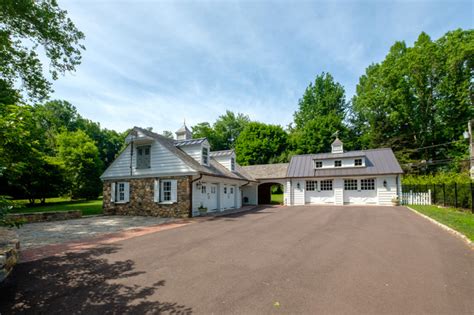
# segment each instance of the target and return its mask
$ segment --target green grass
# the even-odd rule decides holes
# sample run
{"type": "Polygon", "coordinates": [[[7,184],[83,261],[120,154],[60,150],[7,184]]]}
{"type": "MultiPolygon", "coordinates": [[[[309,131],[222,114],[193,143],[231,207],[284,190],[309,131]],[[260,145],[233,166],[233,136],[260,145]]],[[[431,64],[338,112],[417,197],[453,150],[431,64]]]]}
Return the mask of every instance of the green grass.
{"type": "Polygon", "coordinates": [[[46,199],[46,204],[42,205],[41,204],[29,205],[27,200],[15,200],[15,204],[16,203],[22,206],[12,209],[11,213],[26,213],[39,212],[60,211],[77,210],[81,210],[83,215],[91,215],[102,214],[102,198],[95,200],[75,200],[73,201],[68,198],[57,197],[59,198],[50,198],[46,199]]]}
{"type": "Polygon", "coordinates": [[[271,197],[271,204],[283,204],[283,194],[272,194],[271,197]]]}
{"type": "Polygon", "coordinates": [[[452,228],[465,235],[472,241],[474,241],[474,214],[469,212],[461,211],[451,208],[439,208],[438,206],[430,205],[410,205],[410,207],[452,228]]]}

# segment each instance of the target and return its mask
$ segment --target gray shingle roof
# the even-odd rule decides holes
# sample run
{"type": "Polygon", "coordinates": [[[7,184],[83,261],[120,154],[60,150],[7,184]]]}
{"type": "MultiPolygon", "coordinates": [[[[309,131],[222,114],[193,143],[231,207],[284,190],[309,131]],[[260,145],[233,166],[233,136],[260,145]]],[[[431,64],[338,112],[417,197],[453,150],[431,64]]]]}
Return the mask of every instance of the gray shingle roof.
{"type": "Polygon", "coordinates": [[[243,169],[255,179],[275,179],[286,178],[289,163],[280,163],[278,164],[269,164],[259,165],[243,166],[243,169]]]}
{"type": "Polygon", "coordinates": [[[354,151],[332,154],[334,153],[315,154],[301,155],[293,156],[290,162],[287,173],[287,177],[326,177],[349,176],[379,175],[386,174],[402,174],[403,172],[395,156],[390,148],[354,151]],[[346,158],[349,157],[366,157],[366,167],[335,168],[327,169],[315,169],[313,161],[318,160],[340,158],[346,158]]]}
{"type": "Polygon", "coordinates": [[[134,127],[134,131],[135,130],[139,131],[149,137],[153,138],[170,151],[190,167],[196,171],[205,175],[224,177],[233,179],[242,180],[253,181],[254,179],[245,175],[247,174],[241,168],[237,163],[236,167],[236,171],[232,172],[230,171],[211,157],[209,165],[210,166],[202,165],[190,156],[175,145],[175,141],[171,139],[150,131],[138,127],[134,127]]]}

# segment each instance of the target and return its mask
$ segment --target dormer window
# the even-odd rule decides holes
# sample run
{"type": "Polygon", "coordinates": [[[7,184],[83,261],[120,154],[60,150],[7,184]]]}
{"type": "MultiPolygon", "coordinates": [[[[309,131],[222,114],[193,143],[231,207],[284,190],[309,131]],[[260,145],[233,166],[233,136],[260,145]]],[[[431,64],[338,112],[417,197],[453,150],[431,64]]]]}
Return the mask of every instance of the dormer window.
{"type": "Polygon", "coordinates": [[[358,158],[360,159],[355,159],[354,161],[354,165],[357,166],[362,166],[362,159],[358,158]]]}
{"type": "Polygon", "coordinates": [[[148,146],[138,146],[136,150],[137,151],[136,166],[137,169],[145,169],[150,168],[150,151],[151,145],[146,145],[148,146]]]}
{"type": "Polygon", "coordinates": [[[233,157],[231,157],[231,171],[235,171],[235,158],[233,157]]]}
{"type": "Polygon", "coordinates": [[[315,168],[322,168],[322,161],[315,161],[315,168]]]}
{"type": "Polygon", "coordinates": [[[342,161],[341,160],[338,160],[334,161],[334,166],[337,167],[341,167],[342,165],[342,161]]]}
{"type": "Polygon", "coordinates": [[[203,147],[202,150],[202,163],[206,165],[208,165],[209,159],[209,149],[207,147],[203,147]]]}

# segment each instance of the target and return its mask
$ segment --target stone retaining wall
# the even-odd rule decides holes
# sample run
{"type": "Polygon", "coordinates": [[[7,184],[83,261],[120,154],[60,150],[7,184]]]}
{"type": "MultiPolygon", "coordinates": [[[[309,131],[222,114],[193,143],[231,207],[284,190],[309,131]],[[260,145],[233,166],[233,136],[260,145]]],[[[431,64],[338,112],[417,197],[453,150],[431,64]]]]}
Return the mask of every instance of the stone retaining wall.
{"type": "Polygon", "coordinates": [[[189,216],[191,204],[190,197],[190,186],[191,176],[174,176],[172,177],[160,177],[160,180],[173,179],[177,180],[177,202],[170,204],[155,203],[154,198],[154,182],[155,178],[146,178],[132,179],[128,180],[130,188],[129,197],[130,201],[126,203],[115,203],[111,202],[111,185],[113,181],[104,181],[103,188],[103,213],[109,215],[132,215],[147,216],[170,217],[177,217],[184,218],[189,216]]]}
{"type": "Polygon", "coordinates": [[[81,218],[83,213],[79,210],[71,210],[69,211],[42,212],[27,213],[9,214],[8,213],[7,218],[14,220],[20,220],[26,223],[42,222],[49,221],[53,221],[73,219],[81,218]]]}
{"type": "Polygon", "coordinates": [[[17,233],[12,229],[0,227],[0,284],[7,277],[12,270],[14,266],[18,263],[19,257],[18,253],[20,246],[17,233]]]}

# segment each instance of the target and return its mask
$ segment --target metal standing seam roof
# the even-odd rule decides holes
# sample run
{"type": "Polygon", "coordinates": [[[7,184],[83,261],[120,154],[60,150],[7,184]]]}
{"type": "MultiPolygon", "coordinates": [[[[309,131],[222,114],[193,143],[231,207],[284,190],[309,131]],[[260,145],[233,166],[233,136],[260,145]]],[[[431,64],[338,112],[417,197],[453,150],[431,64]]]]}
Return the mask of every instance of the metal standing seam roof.
{"type": "Polygon", "coordinates": [[[254,181],[252,177],[246,175],[245,171],[236,163],[236,170],[233,172],[230,171],[221,164],[211,157],[209,161],[209,166],[202,165],[178,147],[175,144],[175,140],[171,139],[150,131],[137,127],[133,129],[139,131],[149,137],[154,139],[164,146],[179,158],[190,167],[196,171],[205,175],[230,178],[239,180],[254,181]]]}
{"type": "Polygon", "coordinates": [[[287,178],[287,170],[290,163],[279,163],[277,164],[269,164],[259,165],[243,166],[242,168],[255,179],[272,179],[287,178]]]}
{"type": "Polygon", "coordinates": [[[381,148],[383,149],[378,149],[355,151],[334,154],[330,153],[301,155],[293,156],[290,162],[287,173],[287,177],[327,177],[350,176],[364,176],[388,174],[404,174],[393,152],[390,148],[381,148]],[[332,159],[343,158],[347,158],[350,157],[366,157],[366,167],[347,167],[324,169],[314,169],[314,160],[332,159]]]}
{"type": "Polygon", "coordinates": [[[210,154],[211,157],[220,156],[228,156],[233,154],[234,152],[234,150],[222,150],[220,151],[211,151],[210,154]]]}
{"type": "Polygon", "coordinates": [[[180,147],[180,146],[184,146],[191,145],[200,144],[207,140],[206,138],[197,138],[197,139],[179,140],[172,140],[174,141],[174,145],[180,147]]]}

